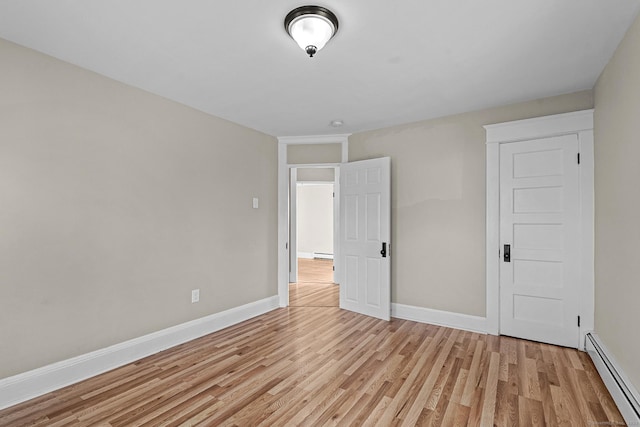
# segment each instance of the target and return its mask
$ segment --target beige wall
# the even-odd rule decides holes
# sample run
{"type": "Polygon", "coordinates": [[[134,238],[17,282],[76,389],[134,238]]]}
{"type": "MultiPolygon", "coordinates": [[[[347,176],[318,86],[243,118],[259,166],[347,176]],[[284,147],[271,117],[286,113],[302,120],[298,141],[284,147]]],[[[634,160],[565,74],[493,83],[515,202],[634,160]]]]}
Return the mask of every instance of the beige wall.
{"type": "Polygon", "coordinates": [[[298,182],[315,182],[319,181],[324,182],[333,182],[335,179],[335,170],[332,168],[297,168],[297,174],[296,178],[298,182]]]}
{"type": "Polygon", "coordinates": [[[638,188],[640,184],[640,18],[638,18],[628,32],[596,84],[595,93],[595,248],[596,302],[596,331],[621,365],[637,389],[640,389],[640,310],[637,306],[640,302],[640,192],[638,188]]]}
{"type": "Polygon", "coordinates": [[[297,189],[297,252],[313,253],[315,252],[333,254],[333,184],[298,184],[297,189]]]}
{"type": "Polygon", "coordinates": [[[349,161],[386,156],[391,156],[392,183],[392,302],[485,317],[485,133],[482,125],[593,108],[593,99],[591,90],[577,93],[544,99],[352,135],[349,139],[349,161]]]}
{"type": "Polygon", "coordinates": [[[331,163],[340,163],[342,158],[342,144],[336,143],[321,143],[317,144],[293,144],[287,145],[287,164],[308,164],[331,163]]]}
{"type": "Polygon", "coordinates": [[[0,378],[15,374],[276,294],[277,168],[277,143],[276,139],[130,87],[0,39],[0,273],[0,378]],[[199,287],[201,302],[190,304],[190,292],[199,287]],[[260,197],[260,209],[252,210],[252,197],[260,197]]]}

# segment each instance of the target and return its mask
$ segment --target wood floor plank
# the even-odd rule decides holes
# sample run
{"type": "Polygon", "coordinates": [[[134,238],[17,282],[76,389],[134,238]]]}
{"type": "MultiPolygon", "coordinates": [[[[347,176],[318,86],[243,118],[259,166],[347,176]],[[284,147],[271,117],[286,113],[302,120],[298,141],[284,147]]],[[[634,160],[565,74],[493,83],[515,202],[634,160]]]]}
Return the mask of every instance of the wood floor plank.
{"type": "Polygon", "coordinates": [[[313,258],[314,259],[302,258],[298,258],[298,282],[307,283],[333,283],[333,260],[329,259],[313,258]]]}
{"type": "Polygon", "coordinates": [[[387,411],[380,417],[376,425],[381,426],[389,425],[397,417],[403,412],[405,407],[410,407],[409,403],[415,399],[415,391],[420,389],[416,384],[416,380],[420,375],[424,371],[428,372],[429,365],[426,360],[433,354],[435,347],[435,343],[439,342],[440,338],[444,335],[444,330],[440,330],[436,336],[430,339],[425,339],[416,353],[419,357],[414,364],[408,364],[400,377],[404,380],[398,383],[399,387],[388,407],[387,411]]]}
{"type": "Polygon", "coordinates": [[[230,426],[357,425],[508,426],[512,425],[579,426],[600,423],[621,424],[623,420],[588,356],[575,350],[504,337],[489,336],[397,319],[386,322],[331,307],[292,307],[276,310],[226,329],[175,347],[96,377],[1,411],[0,427],[85,425],[120,426],[195,426],[226,425],[230,426]]]}
{"type": "Polygon", "coordinates": [[[479,384],[480,370],[480,364],[482,357],[484,343],[480,340],[475,341],[475,348],[473,354],[472,360],[462,398],[460,403],[466,406],[470,406],[473,395],[479,384]]]}
{"type": "Polygon", "coordinates": [[[428,376],[422,384],[414,402],[405,418],[405,424],[414,426],[423,409],[433,409],[427,407],[427,402],[437,380],[446,359],[447,358],[459,331],[455,330],[452,330],[452,334],[448,338],[445,344],[440,350],[438,356],[434,362],[428,376]]]}
{"type": "Polygon", "coordinates": [[[544,418],[546,420],[549,427],[553,427],[558,425],[557,417],[553,403],[549,382],[547,378],[546,372],[539,372],[538,375],[539,380],[541,397],[543,406],[544,418]]]}
{"type": "Polygon", "coordinates": [[[500,357],[500,353],[491,352],[490,361],[488,371],[482,410],[481,425],[484,426],[492,426],[494,421],[498,379],[499,375],[500,357]]]}

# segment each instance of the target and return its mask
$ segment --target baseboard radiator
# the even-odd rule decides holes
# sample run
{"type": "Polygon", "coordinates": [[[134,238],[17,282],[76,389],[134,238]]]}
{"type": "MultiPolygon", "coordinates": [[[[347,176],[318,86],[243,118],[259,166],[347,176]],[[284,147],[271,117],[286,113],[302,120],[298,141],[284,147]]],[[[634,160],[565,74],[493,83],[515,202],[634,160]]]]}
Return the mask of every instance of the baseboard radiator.
{"type": "Polygon", "coordinates": [[[314,252],[312,256],[316,259],[333,259],[333,254],[325,253],[314,252]]]}
{"type": "Polygon", "coordinates": [[[589,333],[586,336],[585,348],[593,361],[602,379],[624,418],[628,426],[640,426],[640,397],[637,391],[617,364],[614,358],[595,334],[589,333]]]}

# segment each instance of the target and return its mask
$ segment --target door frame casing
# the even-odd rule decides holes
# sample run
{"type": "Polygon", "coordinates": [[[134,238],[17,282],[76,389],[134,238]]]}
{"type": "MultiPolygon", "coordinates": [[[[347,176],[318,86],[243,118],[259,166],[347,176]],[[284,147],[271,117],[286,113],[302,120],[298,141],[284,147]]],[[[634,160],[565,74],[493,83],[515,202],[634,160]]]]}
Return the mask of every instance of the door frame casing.
{"type": "Polygon", "coordinates": [[[500,144],[572,134],[576,134],[578,138],[580,158],[579,176],[580,188],[580,276],[579,313],[581,318],[580,325],[580,348],[584,348],[586,334],[594,329],[595,315],[594,244],[594,156],[593,109],[483,126],[486,130],[486,326],[487,332],[496,335],[500,333],[499,313],[500,307],[500,287],[499,283],[500,251],[500,144]]]}
{"type": "Polygon", "coordinates": [[[298,282],[297,254],[298,250],[297,245],[297,168],[289,168],[290,179],[289,196],[289,257],[289,264],[290,268],[289,275],[289,283],[298,282]]]}
{"type": "MultiPolygon", "coordinates": [[[[348,138],[350,134],[342,134],[340,135],[300,136],[278,137],[278,241],[277,256],[278,260],[277,279],[279,303],[279,307],[287,307],[289,303],[289,263],[290,259],[289,250],[289,171],[291,167],[340,167],[337,163],[297,164],[289,165],[287,159],[287,145],[317,144],[341,144],[341,163],[348,163],[348,138]]],[[[334,262],[339,253],[339,245],[334,241],[334,262]]],[[[336,265],[335,281],[339,284],[339,265],[336,265]]],[[[339,225],[334,223],[334,227],[338,229],[339,225]]]]}

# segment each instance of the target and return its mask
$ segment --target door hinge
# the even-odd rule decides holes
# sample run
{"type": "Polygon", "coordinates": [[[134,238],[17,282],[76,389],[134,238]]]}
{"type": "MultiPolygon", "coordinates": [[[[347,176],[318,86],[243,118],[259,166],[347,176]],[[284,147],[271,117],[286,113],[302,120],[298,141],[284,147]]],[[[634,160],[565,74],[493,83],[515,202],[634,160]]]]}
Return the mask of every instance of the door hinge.
{"type": "Polygon", "coordinates": [[[582,317],[578,316],[577,321],[577,326],[580,327],[581,325],[581,318],[582,317]]]}
{"type": "Polygon", "coordinates": [[[332,195],[333,198],[335,198],[335,192],[333,192],[332,195]]]}
{"type": "Polygon", "coordinates": [[[288,243],[289,242],[285,243],[285,249],[288,250],[288,243]]]}
{"type": "Polygon", "coordinates": [[[335,266],[332,266],[332,271],[335,271],[335,266]]]}
{"type": "Polygon", "coordinates": [[[580,164],[580,154],[578,151],[577,156],[577,163],[580,164]]]}

